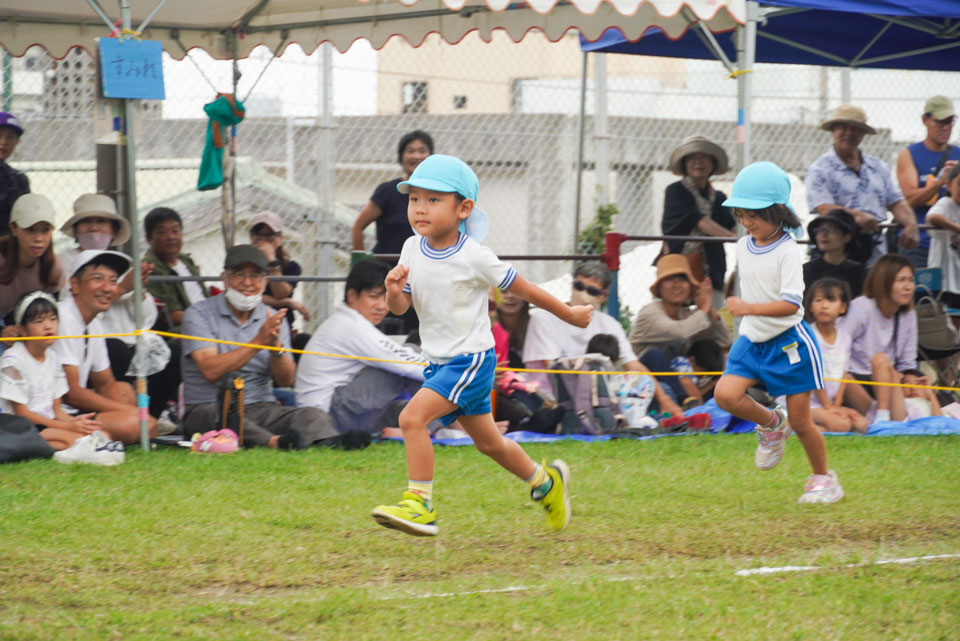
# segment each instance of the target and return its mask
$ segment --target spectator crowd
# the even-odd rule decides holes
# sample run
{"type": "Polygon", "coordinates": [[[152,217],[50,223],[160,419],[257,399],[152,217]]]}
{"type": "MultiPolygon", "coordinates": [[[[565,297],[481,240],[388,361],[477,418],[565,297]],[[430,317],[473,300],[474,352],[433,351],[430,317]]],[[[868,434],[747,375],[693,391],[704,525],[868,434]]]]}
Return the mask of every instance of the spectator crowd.
{"type": "MultiPolygon", "coordinates": [[[[283,218],[274,212],[261,211],[250,220],[249,242],[228,249],[221,274],[222,291],[203,284],[196,263],[183,251],[184,223],[176,210],[160,206],[147,214],[142,225],[148,248],[140,260],[145,295],[134,297],[133,259],[121,250],[131,236],[130,225],[107,194],[82,194],[73,204],[73,216],[58,229],[76,244],[54,254],[55,211],[47,197],[32,193],[26,176],[6,164],[25,131],[13,115],[0,112],[0,313],[3,337],[32,339],[0,344],[0,412],[28,419],[62,462],[115,463],[122,459],[122,444],[138,441],[141,415],[134,383],[138,365],[146,370],[150,435],[180,433],[184,441],[222,427],[227,397],[242,405],[242,445],[293,450],[324,444],[356,449],[376,437],[395,435],[399,413],[425,379],[415,317],[390,315],[384,282],[391,263],[367,258],[355,264],[347,276],[343,303],[309,335],[295,332],[295,319],[309,320],[311,311],[294,296],[296,283],[273,277],[299,275],[302,269],[283,245],[283,218]],[[147,335],[139,360],[134,336],[103,337],[134,332],[139,315],[143,326],[185,335],[183,339],[147,335]],[[188,277],[175,282],[150,280],[151,275],[188,277]],[[294,359],[293,348],[314,352],[294,359]],[[43,339],[56,335],[88,338],[43,339]]],[[[918,322],[915,303],[917,269],[939,269],[945,303],[960,306],[960,149],[949,142],[956,117],[952,101],[937,95],[926,102],[921,117],[925,137],[900,151],[895,169],[859,149],[864,137],[876,133],[862,108],[841,104],[822,124],[832,144],[805,172],[807,207],[816,216],[809,224],[810,258],[803,266],[803,310],[820,346],[825,378],[832,379],[811,398],[814,422],[824,431],[864,431],[874,421],[907,419],[940,413],[940,400],[935,394],[853,382],[926,383],[931,379],[918,363],[918,322]],[[884,231],[889,216],[898,225],[884,231]]],[[[602,311],[610,293],[611,275],[599,261],[580,264],[574,271],[568,303],[596,308],[586,329],[566,324],[505,290],[491,290],[489,309],[499,364],[542,371],[558,360],[597,354],[623,372],[672,372],[677,375],[648,378],[643,416],[672,420],[710,400],[735,332],[724,302],[735,291],[722,241],[737,237],[736,216],[711,180],[730,169],[725,150],[703,136],[692,136],[675,148],[667,165],[680,179],[665,189],[662,233],[692,239],[665,243],[650,290],[654,300],[639,310],[628,333],[615,317],[602,311]]],[[[532,373],[498,375],[494,413],[502,430],[556,431],[561,420],[557,379],[532,373]]],[[[353,246],[363,249],[363,228],[377,224],[377,253],[393,254],[412,231],[406,223],[406,196],[396,191],[397,179],[380,185],[354,225],[353,246]]],[[[405,178],[434,150],[430,134],[417,130],[401,137],[397,155],[405,178]]],[[[755,398],[773,403],[763,389],[754,389],[755,398]]]]}

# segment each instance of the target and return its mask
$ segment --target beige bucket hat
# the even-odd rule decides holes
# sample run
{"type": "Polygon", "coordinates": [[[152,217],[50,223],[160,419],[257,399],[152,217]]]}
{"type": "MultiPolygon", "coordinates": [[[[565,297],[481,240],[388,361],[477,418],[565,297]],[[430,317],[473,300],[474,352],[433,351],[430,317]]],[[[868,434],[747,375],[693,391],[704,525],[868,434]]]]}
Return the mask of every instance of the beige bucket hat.
{"type": "Polygon", "coordinates": [[[130,239],[131,231],[129,222],[117,213],[116,204],[112,198],[103,194],[87,193],[77,198],[73,205],[74,215],[61,226],[60,231],[69,236],[75,238],[75,225],[83,219],[93,217],[99,217],[118,222],[119,228],[111,244],[113,246],[120,246],[130,239]]]}
{"type": "Polygon", "coordinates": [[[713,175],[718,175],[726,173],[730,167],[727,155],[721,147],[703,136],[696,135],[685,138],[671,153],[669,160],[669,167],[674,174],[682,176],[684,172],[683,160],[686,156],[696,153],[705,153],[714,159],[713,175]]]}
{"type": "Polygon", "coordinates": [[[861,129],[868,134],[875,134],[876,130],[867,124],[867,117],[864,110],[854,105],[846,104],[837,106],[832,115],[821,123],[821,129],[827,131],[832,131],[833,126],[837,124],[847,124],[852,125],[861,129]]]}

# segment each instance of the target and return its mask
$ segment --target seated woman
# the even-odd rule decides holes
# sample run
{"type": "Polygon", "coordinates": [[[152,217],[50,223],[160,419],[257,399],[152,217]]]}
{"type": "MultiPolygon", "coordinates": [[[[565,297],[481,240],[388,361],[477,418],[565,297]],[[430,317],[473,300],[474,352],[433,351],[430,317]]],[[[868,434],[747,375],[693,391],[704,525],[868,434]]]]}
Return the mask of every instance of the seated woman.
{"type": "MultiPolygon", "coordinates": [[[[52,203],[43,195],[29,193],[21,196],[14,202],[9,223],[11,236],[0,239],[0,317],[7,316],[14,308],[18,300],[23,294],[39,290],[51,294],[58,292],[65,283],[64,272],[53,250],[52,237],[55,214],[52,203]]],[[[5,337],[21,335],[19,326],[9,321],[2,331],[5,337]]]]}
{"type": "MultiPolygon", "coordinates": [[[[290,257],[283,244],[283,224],[279,215],[271,211],[262,211],[250,218],[250,244],[262,251],[267,259],[270,276],[299,276],[302,272],[301,266],[290,257]]],[[[297,282],[283,282],[270,280],[263,296],[263,302],[274,309],[287,308],[285,320],[297,347],[297,343],[302,343],[298,348],[306,344],[306,340],[296,341],[297,332],[293,328],[295,312],[299,312],[306,322],[310,320],[310,312],[303,303],[292,298],[297,282]]],[[[309,335],[305,338],[309,340],[309,335]]]]}
{"type": "MultiPolygon", "coordinates": [[[[735,222],[729,209],[721,206],[727,195],[714,189],[710,181],[710,176],[726,173],[728,169],[728,159],[723,149],[702,136],[687,137],[671,154],[669,164],[671,171],[683,178],[667,186],[664,201],[664,210],[661,228],[664,235],[707,236],[735,238],[735,222]]],[[[664,253],[676,254],[681,253],[695,258],[690,259],[692,272],[702,279],[701,274],[710,278],[716,308],[721,309],[724,304],[723,288],[726,271],[726,256],[723,242],[702,243],[695,241],[672,241],[665,244],[664,253]]]]}
{"type": "MultiPolygon", "coordinates": [[[[917,316],[913,308],[915,285],[914,267],[906,255],[888,254],[879,258],[870,271],[864,284],[864,294],[852,301],[846,314],[839,324],[851,337],[851,349],[849,370],[853,377],[861,380],[885,383],[899,383],[903,372],[917,369],[917,316]]],[[[849,383],[844,394],[844,404],[865,415],[871,408],[872,400],[876,399],[876,421],[890,420],[891,388],[883,386],[865,386],[849,383]]]]}
{"type": "MultiPolygon", "coordinates": [[[[731,338],[726,326],[713,305],[712,281],[705,279],[699,284],[695,279],[685,256],[677,254],[661,256],[657,266],[657,279],[650,289],[656,300],[641,308],[633,324],[629,338],[636,354],[651,371],[689,371],[689,361],[684,359],[674,365],[670,362],[676,357],[689,357],[692,344],[705,340],[713,341],[715,352],[719,353],[731,347],[731,338]]],[[[704,395],[693,376],[671,377],[661,378],[661,383],[670,389],[678,400],[690,399],[689,404],[701,404],[704,395]]]]}

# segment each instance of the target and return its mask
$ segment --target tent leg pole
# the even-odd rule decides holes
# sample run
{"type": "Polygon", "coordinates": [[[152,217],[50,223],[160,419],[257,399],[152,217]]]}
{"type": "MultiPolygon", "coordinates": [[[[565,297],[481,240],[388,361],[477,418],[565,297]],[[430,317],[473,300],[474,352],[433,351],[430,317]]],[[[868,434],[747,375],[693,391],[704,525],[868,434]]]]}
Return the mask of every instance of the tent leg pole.
{"type": "Polygon", "coordinates": [[[578,121],[578,139],[575,201],[573,227],[573,251],[578,252],[580,214],[581,207],[583,163],[584,149],[586,110],[587,52],[582,52],[580,87],[580,105],[578,121]]]}
{"type": "Polygon", "coordinates": [[[598,206],[606,206],[609,201],[609,174],[607,148],[608,133],[607,110],[607,90],[606,53],[595,54],[595,113],[594,124],[595,156],[596,160],[595,175],[597,202],[598,206]]]}
{"type": "MultiPolygon", "coordinates": [[[[143,289],[140,256],[141,252],[137,209],[134,138],[134,109],[133,100],[124,99],[124,142],[126,146],[127,175],[128,179],[127,208],[126,214],[131,226],[134,298],[137,303],[134,307],[136,329],[143,329],[143,314],[142,309],[143,289]]],[[[136,385],[137,403],[141,446],[144,452],[150,452],[150,438],[148,424],[149,399],[145,372],[146,362],[144,351],[145,347],[143,336],[138,334],[136,338],[135,360],[137,372],[136,385]]],[[[131,28],[131,14],[129,0],[124,0],[121,4],[121,16],[123,27],[128,30],[131,28]]]]}
{"type": "Polygon", "coordinates": [[[843,67],[841,70],[841,100],[842,104],[849,104],[851,101],[851,67],[843,67]]]}
{"type": "Polygon", "coordinates": [[[738,171],[751,163],[751,139],[750,135],[751,125],[752,79],[755,63],[756,29],[759,7],[756,1],[748,0],[747,5],[747,20],[745,26],[737,28],[738,68],[737,80],[738,86],[737,148],[738,152],[738,171]]]}

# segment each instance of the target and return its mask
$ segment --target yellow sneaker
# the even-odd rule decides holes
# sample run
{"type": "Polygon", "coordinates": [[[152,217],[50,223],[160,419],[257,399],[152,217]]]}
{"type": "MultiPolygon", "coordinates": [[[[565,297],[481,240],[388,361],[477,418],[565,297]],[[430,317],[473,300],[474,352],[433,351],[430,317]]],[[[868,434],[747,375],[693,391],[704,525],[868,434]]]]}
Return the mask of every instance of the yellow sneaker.
{"type": "Polygon", "coordinates": [[[434,536],[438,534],[438,528],[436,524],[436,511],[427,509],[421,497],[414,492],[404,491],[400,503],[393,505],[379,505],[372,510],[371,515],[380,525],[392,529],[396,529],[415,536],[434,536]]]}
{"type": "Polygon", "coordinates": [[[542,497],[538,499],[533,489],[531,493],[531,497],[541,502],[543,508],[547,514],[548,525],[554,530],[561,531],[567,526],[571,512],[568,489],[570,473],[567,465],[563,460],[557,459],[548,465],[543,461],[542,466],[552,481],[551,489],[542,497]]]}

